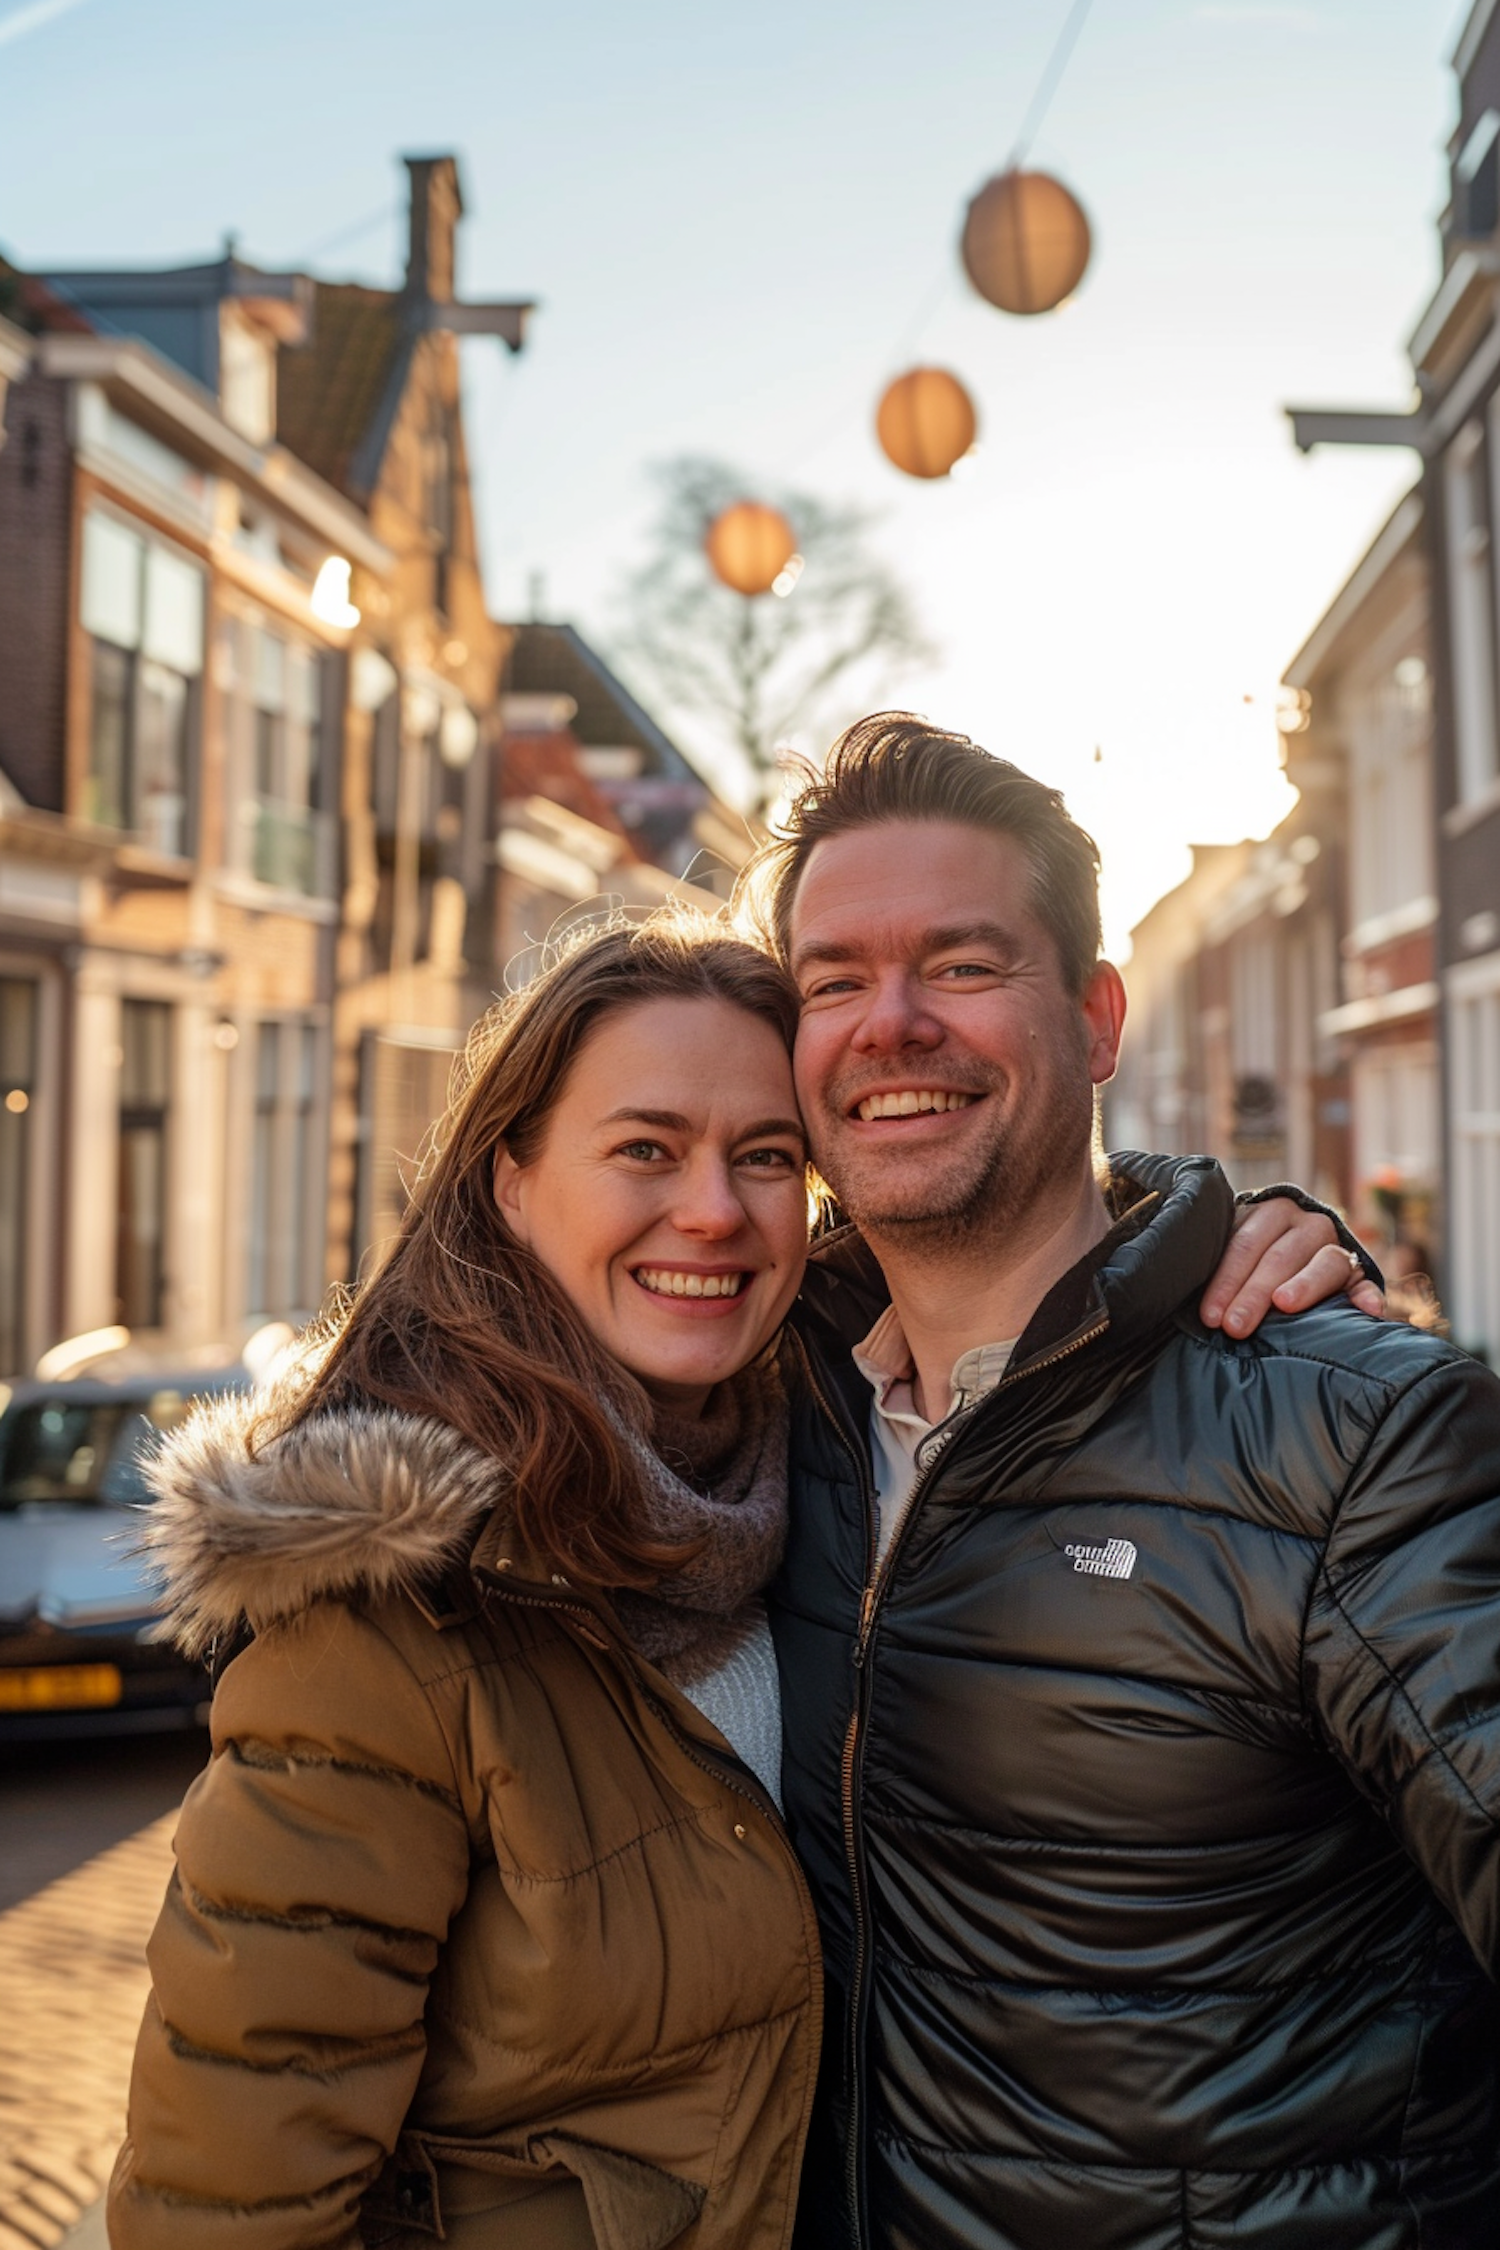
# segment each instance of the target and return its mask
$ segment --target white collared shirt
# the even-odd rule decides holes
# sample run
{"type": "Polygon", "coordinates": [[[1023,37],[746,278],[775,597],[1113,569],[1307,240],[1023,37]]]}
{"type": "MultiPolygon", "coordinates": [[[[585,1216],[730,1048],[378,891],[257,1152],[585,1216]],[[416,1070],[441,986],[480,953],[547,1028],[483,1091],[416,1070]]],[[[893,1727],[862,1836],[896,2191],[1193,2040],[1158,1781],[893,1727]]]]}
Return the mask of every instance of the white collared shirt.
{"type": "Polygon", "coordinates": [[[1018,1338],[976,1346],[959,1356],[949,1376],[950,1402],[946,1413],[937,1424],[926,1420],[917,1412],[914,1399],[914,1362],[894,1305],[888,1307],[852,1354],[856,1366],[872,1387],[870,1434],[878,1511],[877,1560],[882,1562],[904,1516],[922,1467],[927,1441],[952,1418],[992,1390],[1006,1372],[1018,1338]]]}

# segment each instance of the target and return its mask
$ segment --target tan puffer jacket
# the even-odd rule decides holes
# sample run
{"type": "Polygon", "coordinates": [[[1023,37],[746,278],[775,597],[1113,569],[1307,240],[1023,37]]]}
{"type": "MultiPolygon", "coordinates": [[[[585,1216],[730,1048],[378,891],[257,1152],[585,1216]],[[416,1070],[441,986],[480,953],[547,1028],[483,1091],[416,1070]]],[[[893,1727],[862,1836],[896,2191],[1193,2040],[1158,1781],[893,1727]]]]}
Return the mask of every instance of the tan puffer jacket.
{"type": "Polygon", "coordinates": [[[494,1466],[446,1426],[382,1411],[307,1424],[251,1459],[244,1401],[228,1400],[182,1432],[163,1463],[150,1536],[166,1570],[176,1637],[194,1649],[248,1621],[256,1636],[225,1670],[214,1699],[212,1761],[187,1798],[176,1837],[177,1870],[148,1951],[154,1983],[137,2049],[127,2138],[111,2186],[108,2221],[113,2250],[350,2250],[359,2243],[411,2250],[439,2239],[462,2250],[765,2250],[788,2242],[820,2033],[820,1968],[812,1904],[773,1804],[691,1703],[625,1645],[607,1605],[547,1576],[508,1544],[494,1466]]]}

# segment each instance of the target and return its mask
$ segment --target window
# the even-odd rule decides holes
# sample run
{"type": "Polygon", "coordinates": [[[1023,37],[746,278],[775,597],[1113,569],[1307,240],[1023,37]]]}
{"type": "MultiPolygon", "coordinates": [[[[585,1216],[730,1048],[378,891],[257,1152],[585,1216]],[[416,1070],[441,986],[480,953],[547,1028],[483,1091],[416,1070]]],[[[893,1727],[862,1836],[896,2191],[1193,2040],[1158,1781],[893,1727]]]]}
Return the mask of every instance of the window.
{"type": "Polygon", "coordinates": [[[226,421],[257,445],[269,444],[275,429],[275,349],[269,339],[245,320],[238,307],[225,304],[220,310],[220,405],[226,421]]]}
{"type": "Polygon", "coordinates": [[[166,1003],[127,1000],[122,1003],[116,1280],[119,1320],[129,1328],[157,1328],[164,1322],[166,1294],[167,1133],[170,1102],[172,1010],[166,1003]]]}
{"type": "Polygon", "coordinates": [[[389,1249],[404,1216],[419,1155],[433,1125],[446,1109],[456,1052],[448,1046],[415,1043],[368,1030],[362,1036],[360,1053],[358,1167],[353,1265],[371,1253],[376,1261],[389,1249]]]}
{"type": "Polygon", "coordinates": [[[323,1292],[323,1238],[317,1216],[322,1192],[317,1174],[321,1039],[317,1027],[305,1019],[263,1020],[256,1034],[251,1193],[245,1310],[251,1315],[305,1317],[317,1308],[323,1292]]]}
{"type": "Polygon", "coordinates": [[[1486,432],[1483,423],[1470,421],[1449,448],[1445,468],[1448,515],[1449,565],[1457,735],[1458,802],[1468,803],[1483,795],[1496,775],[1496,714],[1492,568],[1486,432]]]}
{"type": "Polygon", "coordinates": [[[31,1124],[37,1037],[38,992],[34,980],[0,976],[0,1371],[13,1373],[24,1365],[26,1272],[29,1243],[28,1210],[30,1191],[31,1124]]]}
{"type": "Polygon", "coordinates": [[[203,664],[204,575],[195,562],[96,509],[85,518],[80,614],[91,641],[90,756],[85,815],[99,823],[126,831],[165,856],[184,856],[189,848],[189,803],[203,664]]]}
{"type": "Polygon", "coordinates": [[[1355,925],[1406,909],[1431,896],[1435,887],[1430,793],[1430,686],[1423,658],[1403,655],[1392,667],[1388,650],[1381,650],[1348,702],[1351,838],[1350,882],[1355,925]]]}
{"type": "Polygon", "coordinates": [[[333,831],[327,731],[324,720],[325,660],[318,652],[263,625],[240,619],[226,626],[227,689],[239,712],[229,723],[240,778],[239,865],[265,884],[306,895],[327,896],[333,889],[333,831]]]}
{"type": "Polygon", "coordinates": [[[1453,1268],[1451,1313],[1455,1341],[1495,1363],[1500,1363],[1500,956],[1491,955],[1448,972],[1448,1054],[1452,1143],[1450,1169],[1453,1268]]]}
{"type": "Polygon", "coordinates": [[[1500,219],[1500,112],[1486,110],[1467,138],[1454,164],[1453,232],[1467,238],[1485,238],[1493,233],[1500,219]]]}

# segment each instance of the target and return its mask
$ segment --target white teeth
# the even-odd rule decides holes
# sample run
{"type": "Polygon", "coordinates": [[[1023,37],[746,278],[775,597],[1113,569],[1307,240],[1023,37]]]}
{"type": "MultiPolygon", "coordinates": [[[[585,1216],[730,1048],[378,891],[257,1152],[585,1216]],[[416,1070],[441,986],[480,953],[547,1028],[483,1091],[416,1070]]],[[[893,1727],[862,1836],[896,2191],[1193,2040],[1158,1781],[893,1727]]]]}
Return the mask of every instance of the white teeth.
{"type": "Polygon", "coordinates": [[[745,1277],[742,1273],[706,1276],[665,1269],[637,1269],[636,1277],[641,1284],[654,1293],[678,1297],[701,1298],[733,1297],[739,1293],[745,1277]]]}
{"type": "Polygon", "coordinates": [[[884,1118],[953,1110],[967,1106],[973,1097],[967,1093],[957,1091],[909,1089],[898,1093],[879,1094],[868,1097],[858,1105],[857,1115],[866,1122],[884,1118]]]}

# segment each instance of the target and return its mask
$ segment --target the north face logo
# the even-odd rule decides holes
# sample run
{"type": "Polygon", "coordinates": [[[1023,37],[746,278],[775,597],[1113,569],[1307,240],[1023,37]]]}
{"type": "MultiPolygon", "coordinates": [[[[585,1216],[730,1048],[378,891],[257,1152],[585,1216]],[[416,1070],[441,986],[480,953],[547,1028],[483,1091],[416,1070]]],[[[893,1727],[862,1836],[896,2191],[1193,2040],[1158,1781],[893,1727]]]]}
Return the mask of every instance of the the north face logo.
{"type": "Polygon", "coordinates": [[[1064,1551],[1073,1558],[1075,1572],[1125,1579],[1132,1574],[1137,1558],[1137,1547],[1129,1540],[1113,1538],[1102,1545],[1068,1544],[1064,1551]]]}

